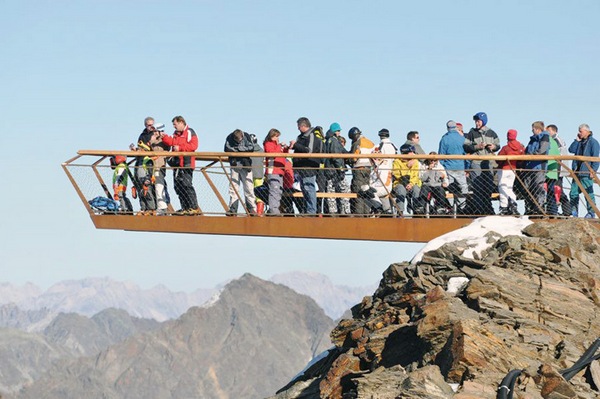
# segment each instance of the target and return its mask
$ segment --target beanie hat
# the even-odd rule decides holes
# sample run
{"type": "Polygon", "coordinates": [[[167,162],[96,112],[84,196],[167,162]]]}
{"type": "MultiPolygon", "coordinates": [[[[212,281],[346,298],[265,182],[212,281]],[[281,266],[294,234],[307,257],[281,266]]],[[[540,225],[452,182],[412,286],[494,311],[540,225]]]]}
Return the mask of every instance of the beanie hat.
{"type": "Polygon", "coordinates": [[[457,128],[457,125],[455,121],[451,120],[449,120],[446,125],[448,130],[452,130],[457,128]]]}
{"type": "Polygon", "coordinates": [[[509,141],[512,140],[516,140],[517,136],[517,130],[513,129],[509,129],[507,133],[507,138],[509,141]]]}
{"type": "Polygon", "coordinates": [[[463,126],[463,124],[459,122],[456,122],[457,129],[458,127],[462,128],[463,126]]]}
{"type": "Polygon", "coordinates": [[[484,126],[487,125],[488,119],[486,113],[482,112],[478,112],[473,116],[473,120],[475,121],[480,120],[483,124],[484,126]]]}
{"type": "Polygon", "coordinates": [[[332,133],[333,132],[341,131],[341,127],[339,123],[335,122],[331,124],[329,129],[332,133]]]}
{"type": "Polygon", "coordinates": [[[389,138],[390,134],[389,130],[384,128],[378,132],[379,137],[382,138],[389,138]]]}

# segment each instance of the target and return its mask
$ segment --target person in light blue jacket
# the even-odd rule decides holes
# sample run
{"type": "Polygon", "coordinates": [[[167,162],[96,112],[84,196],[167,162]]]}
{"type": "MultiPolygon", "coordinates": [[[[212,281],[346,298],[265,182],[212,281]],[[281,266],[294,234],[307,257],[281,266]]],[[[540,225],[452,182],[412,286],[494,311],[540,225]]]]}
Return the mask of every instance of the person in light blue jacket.
{"type": "MultiPolygon", "coordinates": [[[[531,195],[526,195],[525,200],[525,215],[539,215],[544,214],[543,206],[546,201],[545,180],[547,165],[547,161],[534,160],[526,161],[526,169],[524,173],[524,184],[531,195]]],[[[525,154],[532,155],[548,155],[550,147],[549,135],[545,128],[544,122],[537,121],[532,124],[532,135],[528,144],[526,147],[525,154]]]]}
{"type": "MultiPolygon", "coordinates": [[[[469,191],[465,169],[465,160],[447,159],[440,162],[446,170],[447,175],[449,182],[449,189],[455,196],[455,201],[457,201],[458,209],[458,213],[464,213],[465,202],[465,198],[469,191]]],[[[444,134],[440,140],[438,152],[441,155],[465,155],[464,145],[465,137],[458,132],[456,122],[451,120],[446,123],[447,129],[447,133],[444,134]]]]}
{"type": "MultiPolygon", "coordinates": [[[[586,162],[574,160],[572,166],[573,171],[575,172],[581,184],[591,199],[591,203],[586,197],[587,213],[585,218],[595,218],[595,213],[594,209],[595,205],[593,184],[594,182],[591,174],[597,172],[599,166],[599,162],[586,162]]],[[[579,133],[569,148],[569,152],[577,156],[594,157],[599,157],[600,153],[600,145],[594,137],[589,125],[582,123],[579,127],[579,133]]],[[[570,200],[572,207],[572,216],[577,217],[578,213],[579,196],[581,192],[580,186],[573,181],[571,187],[570,196],[570,200]]]]}

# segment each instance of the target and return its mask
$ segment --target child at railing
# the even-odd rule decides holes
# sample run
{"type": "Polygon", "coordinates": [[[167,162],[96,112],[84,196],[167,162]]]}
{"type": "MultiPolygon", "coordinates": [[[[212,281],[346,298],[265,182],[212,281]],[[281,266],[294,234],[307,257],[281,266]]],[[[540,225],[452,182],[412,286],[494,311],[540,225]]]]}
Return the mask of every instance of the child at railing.
{"type": "Polygon", "coordinates": [[[120,211],[129,213],[134,210],[130,201],[126,196],[128,180],[131,173],[128,167],[125,156],[118,155],[110,158],[111,169],[114,169],[112,182],[113,180],[114,200],[119,201],[120,207],[120,211]]]}
{"type": "MultiPolygon", "coordinates": [[[[507,161],[498,161],[498,185],[500,208],[500,215],[519,215],[517,207],[516,196],[513,190],[516,175],[515,174],[515,161],[507,161]]],[[[523,155],[525,151],[524,146],[517,139],[517,131],[513,129],[507,131],[507,136],[508,144],[502,147],[498,155],[523,155]]]]}
{"type": "MultiPolygon", "coordinates": [[[[421,170],[420,178],[422,182],[420,195],[423,203],[427,204],[433,200],[435,206],[434,211],[437,214],[449,214],[451,211],[451,206],[447,198],[445,189],[449,186],[449,180],[445,168],[436,160],[430,159],[424,161],[425,168],[421,170]]],[[[429,155],[437,155],[437,152],[430,152],[429,155]]]]}

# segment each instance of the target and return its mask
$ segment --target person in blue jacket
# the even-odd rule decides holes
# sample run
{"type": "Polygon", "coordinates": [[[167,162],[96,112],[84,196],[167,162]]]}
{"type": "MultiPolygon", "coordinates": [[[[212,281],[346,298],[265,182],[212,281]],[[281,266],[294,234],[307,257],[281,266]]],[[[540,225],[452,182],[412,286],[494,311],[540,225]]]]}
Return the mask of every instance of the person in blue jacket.
{"type": "MultiPolygon", "coordinates": [[[[440,161],[446,171],[449,182],[450,191],[456,196],[454,201],[457,201],[457,208],[459,213],[464,213],[466,197],[469,191],[465,169],[465,160],[458,159],[446,159],[440,161]]],[[[447,131],[440,140],[438,152],[441,155],[465,155],[464,145],[465,137],[458,132],[456,122],[451,120],[446,123],[447,131]]]]}
{"type": "MultiPolygon", "coordinates": [[[[595,214],[594,207],[595,207],[594,192],[593,186],[594,182],[591,174],[598,171],[599,162],[587,162],[574,160],[572,166],[573,170],[577,176],[582,186],[589,195],[591,202],[586,198],[587,212],[585,218],[594,218],[595,214]]],[[[569,152],[577,156],[594,157],[599,157],[600,153],[600,145],[594,137],[589,125],[582,123],[579,127],[579,133],[569,148],[569,152]]],[[[570,196],[570,200],[572,208],[572,216],[577,217],[578,213],[579,196],[582,192],[579,186],[574,180],[571,185],[570,196]]]]}
{"type": "MultiPolygon", "coordinates": [[[[524,174],[524,184],[531,195],[526,195],[525,200],[525,215],[540,215],[544,213],[543,207],[546,201],[545,180],[547,165],[547,161],[531,160],[533,161],[527,161],[524,174]]],[[[532,155],[548,155],[550,147],[550,140],[548,132],[546,131],[544,122],[537,121],[532,124],[532,135],[528,144],[526,147],[525,154],[532,155]]]]}

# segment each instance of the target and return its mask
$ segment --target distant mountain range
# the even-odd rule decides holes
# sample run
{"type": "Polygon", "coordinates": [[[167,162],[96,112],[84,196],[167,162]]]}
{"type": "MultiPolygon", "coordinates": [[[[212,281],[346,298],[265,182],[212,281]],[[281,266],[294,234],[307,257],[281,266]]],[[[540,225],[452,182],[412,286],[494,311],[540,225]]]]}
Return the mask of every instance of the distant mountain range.
{"type": "Polygon", "coordinates": [[[360,302],[364,296],[371,295],[377,287],[377,283],[358,287],[350,287],[342,285],[334,285],[328,277],[322,274],[314,272],[295,271],[275,275],[271,277],[271,281],[281,284],[291,288],[297,292],[308,296],[314,299],[324,310],[327,315],[333,319],[338,319],[348,310],[353,306],[360,302]]]}
{"type": "MultiPolygon", "coordinates": [[[[0,327],[13,327],[28,331],[42,331],[60,312],[75,313],[90,317],[108,308],[123,309],[132,317],[151,319],[161,322],[179,317],[191,307],[202,305],[220,290],[221,286],[210,288],[201,288],[191,293],[174,292],[161,285],[148,289],[142,289],[134,283],[116,281],[109,278],[86,278],[88,279],[63,281],[55,284],[45,291],[30,283],[20,286],[16,286],[9,283],[0,283],[0,327]]],[[[312,272],[291,272],[272,276],[271,281],[288,286],[297,292],[311,297],[321,306],[329,317],[336,319],[355,304],[360,302],[364,295],[368,295],[376,289],[376,284],[362,287],[335,286],[327,276],[312,272]]]]}
{"type": "Polygon", "coordinates": [[[331,345],[329,335],[334,323],[313,300],[286,287],[247,274],[230,282],[205,307],[193,307],[177,319],[161,323],[132,317],[122,310],[106,310],[90,318],[76,314],[61,314],[52,320],[42,333],[29,333],[10,328],[0,329],[0,391],[15,398],[156,398],[262,398],[273,394],[277,388],[288,382],[308,361],[331,345]]]}

